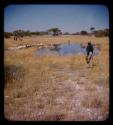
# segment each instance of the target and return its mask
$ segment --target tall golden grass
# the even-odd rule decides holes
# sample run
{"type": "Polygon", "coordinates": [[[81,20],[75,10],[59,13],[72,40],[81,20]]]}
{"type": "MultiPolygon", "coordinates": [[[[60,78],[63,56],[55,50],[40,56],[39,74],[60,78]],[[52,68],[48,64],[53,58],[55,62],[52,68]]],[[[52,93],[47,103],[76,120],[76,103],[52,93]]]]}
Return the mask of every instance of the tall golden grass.
{"type": "Polygon", "coordinates": [[[82,121],[87,120],[104,120],[108,117],[109,111],[109,38],[105,37],[103,38],[99,38],[93,37],[91,38],[87,36],[76,36],[71,35],[67,36],[60,36],[56,37],[44,36],[37,36],[27,37],[23,38],[23,41],[14,41],[13,38],[5,39],[4,42],[5,48],[16,46],[20,44],[45,43],[63,43],[68,41],[78,43],[85,43],[89,40],[96,44],[100,44],[101,48],[101,52],[96,56],[95,56],[93,60],[94,66],[91,68],[87,68],[84,55],[68,56],[39,56],[35,54],[37,50],[35,47],[13,51],[4,51],[4,61],[5,77],[4,100],[4,114],[6,119],[11,120],[45,120],[43,121],[50,120],[50,121],[57,120],[73,120],[77,121],[78,120],[82,121]],[[88,109],[95,113],[89,115],[88,109]]]}

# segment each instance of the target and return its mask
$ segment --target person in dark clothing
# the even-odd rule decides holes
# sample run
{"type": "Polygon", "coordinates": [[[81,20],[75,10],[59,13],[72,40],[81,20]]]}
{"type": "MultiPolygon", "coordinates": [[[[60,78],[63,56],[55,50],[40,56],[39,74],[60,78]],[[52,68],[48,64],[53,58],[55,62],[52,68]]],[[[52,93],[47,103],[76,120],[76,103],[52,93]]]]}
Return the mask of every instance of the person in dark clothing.
{"type": "Polygon", "coordinates": [[[92,44],[90,43],[92,42],[88,42],[88,44],[86,48],[87,56],[86,55],[86,60],[87,64],[89,64],[93,57],[93,51],[94,49],[92,44]]]}

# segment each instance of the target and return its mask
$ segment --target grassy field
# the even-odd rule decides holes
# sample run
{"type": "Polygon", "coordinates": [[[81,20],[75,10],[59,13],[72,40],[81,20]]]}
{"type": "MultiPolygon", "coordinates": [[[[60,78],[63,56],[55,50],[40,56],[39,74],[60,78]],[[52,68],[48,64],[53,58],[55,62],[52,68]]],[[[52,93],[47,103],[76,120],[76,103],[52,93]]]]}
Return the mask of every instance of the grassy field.
{"type": "Polygon", "coordinates": [[[8,39],[4,39],[4,49],[7,49],[9,47],[14,47],[18,45],[27,44],[44,43],[42,44],[49,43],[63,43],[68,42],[69,39],[71,43],[86,43],[91,39],[92,43],[99,44],[101,50],[99,54],[95,56],[93,61],[94,65],[92,68],[87,68],[84,55],[68,56],[40,56],[36,55],[37,48],[35,47],[24,49],[9,51],[4,51],[4,63],[5,77],[4,100],[4,115],[6,119],[11,120],[24,120],[29,121],[33,120],[56,121],[101,121],[107,119],[109,116],[109,37],[93,37],[91,38],[87,36],[65,35],[67,36],[55,36],[57,37],[49,36],[35,36],[27,37],[23,38],[23,41],[14,41],[13,38],[8,39]]]}

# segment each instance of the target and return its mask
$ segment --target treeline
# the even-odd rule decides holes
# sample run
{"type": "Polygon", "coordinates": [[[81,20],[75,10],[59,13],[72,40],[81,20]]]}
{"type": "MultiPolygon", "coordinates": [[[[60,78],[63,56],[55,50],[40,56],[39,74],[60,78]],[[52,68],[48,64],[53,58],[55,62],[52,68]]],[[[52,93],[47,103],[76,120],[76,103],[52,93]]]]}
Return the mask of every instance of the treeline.
{"type": "Polygon", "coordinates": [[[4,38],[9,38],[14,35],[10,32],[4,32],[4,38]]]}
{"type": "Polygon", "coordinates": [[[17,32],[18,31],[10,32],[4,32],[4,38],[10,38],[10,37],[15,35],[16,33],[20,35],[21,37],[26,36],[39,35],[47,35],[49,33],[45,32],[37,32],[39,31],[34,32],[28,31],[23,31],[23,30],[20,32],[21,31],[17,32]]]}
{"type": "Polygon", "coordinates": [[[91,32],[86,32],[88,31],[83,30],[79,32],[73,33],[66,32],[62,33],[62,31],[58,28],[52,28],[48,30],[44,31],[38,31],[32,32],[28,30],[27,31],[21,30],[16,30],[12,32],[4,32],[4,37],[6,38],[10,38],[10,37],[15,35],[16,34],[20,35],[21,37],[25,36],[40,35],[51,35],[55,36],[60,35],[93,35],[97,37],[104,37],[109,36],[109,29],[99,30],[93,30],[96,29],[92,27],[91,29],[90,27],[91,32]]]}
{"type": "Polygon", "coordinates": [[[92,35],[96,37],[105,37],[109,36],[109,29],[105,29],[103,30],[95,30],[92,32],[88,32],[84,30],[79,32],[73,33],[71,34],[67,32],[62,35],[87,35],[92,36],[92,35]]]}
{"type": "Polygon", "coordinates": [[[97,37],[104,37],[109,36],[109,29],[104,29],[106,30],[100,30],[94,31],[94,35],[97,37]]]}

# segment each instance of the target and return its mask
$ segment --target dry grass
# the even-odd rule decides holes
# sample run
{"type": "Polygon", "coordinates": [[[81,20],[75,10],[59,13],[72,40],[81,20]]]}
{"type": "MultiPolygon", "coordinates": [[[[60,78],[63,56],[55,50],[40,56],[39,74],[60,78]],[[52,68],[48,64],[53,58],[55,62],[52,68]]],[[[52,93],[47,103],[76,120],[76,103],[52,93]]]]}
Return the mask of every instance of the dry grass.
{"type": "Polygon", "coordinates": [[[82,103],[83,107],[90,108],[98,108],[102,106],[102,103],[98,95],[94,95],[94,91],[93,94],[90,92],[90,95],[86,97],[82,103]],[[86,100],[87,100],[87,101],[86,102],[86,100]]]}
{"type": "MultiPolygon", "coordinates": [[[[5,67],[4,65],[5,72],[5,76],[4,101],[4,113],[5,117],[9,120],[45,120],[43,121],[52,120],[50,121],[58,120],[56,121],[63,120],[73,120],[77,121],[78,120],[82,121],[87,120],[104,120],[108,117],[109,111],[108,113],[109,107],[109,50],[109,39],[105,37],[106,38],[98,38],[92,37],[92,41],[96,44],[100,44],[101,48],[100,54],[94,57],[94,64],[93,68],[87,68],[86,65],[85,58],[83,55],[69,56],[68,57],[64,56],[37,56],[35,53],[38,48],[30,48],[13,51],[4,51],[4,57],[5,67]],[[89,114],[87,110],[89,108],[94,114],[89,114]]],[[[80,43],[86,43],[90,38],[86,36],[73,36],[60,36],[56,37],[44,36],[39,36],[27,37],[22,40],[24,41],[14,41],[13,38],[9,39],[5,39],[4,44],[5,44],[5,48],[20,45],[18,44],[35,43],[63,43],[68,41],[80,43]]]]}

